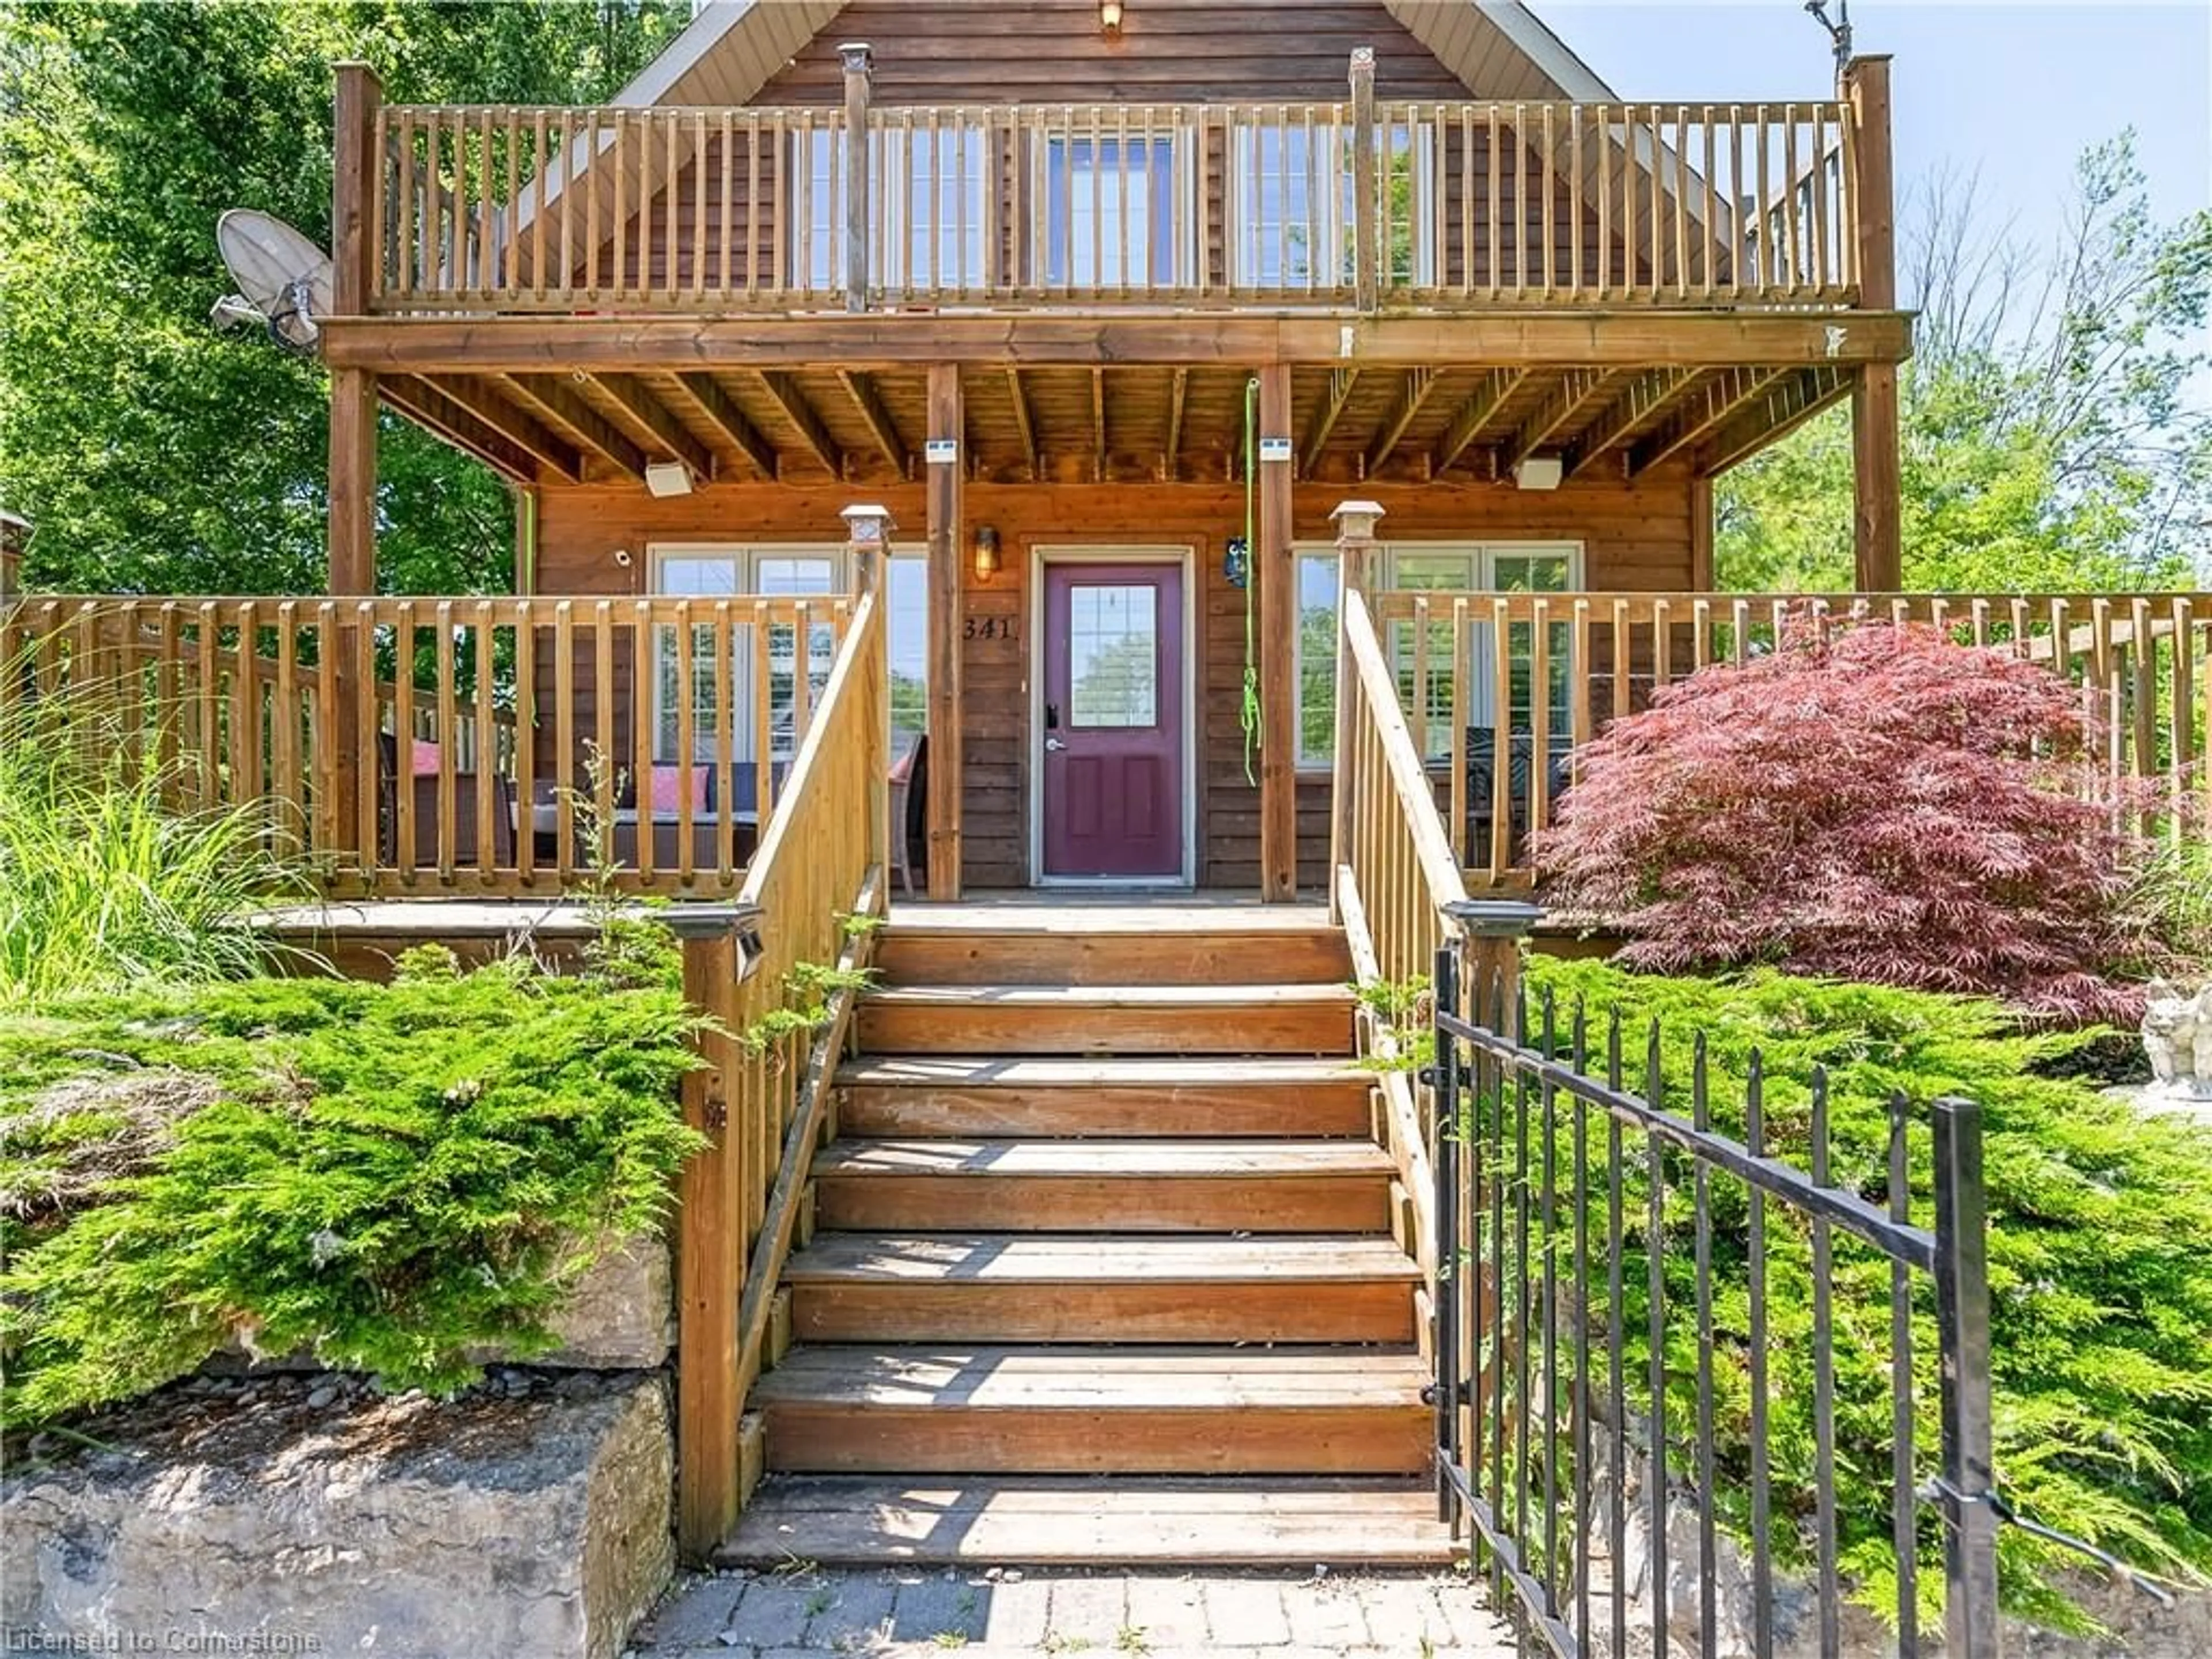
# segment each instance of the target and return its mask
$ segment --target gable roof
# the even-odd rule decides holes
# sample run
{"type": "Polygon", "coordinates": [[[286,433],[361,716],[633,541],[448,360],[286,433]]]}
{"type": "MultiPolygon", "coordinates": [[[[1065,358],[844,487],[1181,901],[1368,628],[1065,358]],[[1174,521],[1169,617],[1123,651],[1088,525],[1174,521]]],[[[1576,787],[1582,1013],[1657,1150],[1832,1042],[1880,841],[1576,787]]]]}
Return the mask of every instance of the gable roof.
{"type": "MultiPolygon", "coordinates": [[[[684,30],[609,101],[617,106],[744,105],[843,9],[842,0],[705,0],[684,30]]],[[[1382,0],[1388,10],[1476,95],[1514,99],[1617,101],[1615,93],[1520,0],[1382,0]]]]}

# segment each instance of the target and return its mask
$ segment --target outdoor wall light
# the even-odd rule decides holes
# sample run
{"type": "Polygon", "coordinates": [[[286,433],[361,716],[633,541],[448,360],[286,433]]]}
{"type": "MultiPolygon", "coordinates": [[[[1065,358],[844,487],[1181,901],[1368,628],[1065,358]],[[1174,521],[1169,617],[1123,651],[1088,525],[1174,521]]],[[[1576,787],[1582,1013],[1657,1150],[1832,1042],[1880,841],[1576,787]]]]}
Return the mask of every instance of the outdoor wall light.
{"type": "Polygon", "coordinates": [[[649,462],[644,470],[644,481],[650,495],[659,498],[683,496],[690,494],[693,489],[693,477],[690,467],[681,460],[649,462]]]}
{"type": "Polygon", "coordinates": [[[1123,15],[1122,0],[1100,0],[1100,21],[1103,32],[1109,37],[1118,35],[1121,27],[1123,15]]]}
{"type": "Polygon", "coordinates": [[[988,584],[1001,568],[1000,535],[994,526],[979,524],[975,532],[973,551],[973,567],[976,580],[982,584],[988,584]]]}
{"type": "Polygon", "coordinates": [[[1528,458],[1516,464],[1511,470],[1515,483],[1520,489],[1533,491],[1548,491],[1559,489],[1563,480],[1564,466],[1562,459],[1557,456],[1528,458]]]}

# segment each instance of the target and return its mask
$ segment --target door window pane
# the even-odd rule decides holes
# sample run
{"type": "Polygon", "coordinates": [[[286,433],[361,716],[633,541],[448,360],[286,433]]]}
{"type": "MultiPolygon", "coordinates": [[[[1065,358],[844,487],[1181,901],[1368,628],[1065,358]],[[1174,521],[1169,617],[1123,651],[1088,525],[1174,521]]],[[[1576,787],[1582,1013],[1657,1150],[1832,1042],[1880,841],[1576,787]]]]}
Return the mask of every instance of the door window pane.
{"type": "Polygon", "coordinates": [[[1150,727],[1158,725],[1157,588],[1148,585],[1077,586],[1070,592],[1070,725],[1082,727],[1150,727]]]}
{"type": "MultiPolygon", "coordinates": [[[[1232,280],[1243,286],[1310,289],[1350,286],[1355,280],[1356,181],[1350,130],[1334,125],[1313,127],[1247,123],[1231,133],[1234,198],[1239,221],[1231,247],[1232,280]]],[[[1386,281],[1395,286],[1431,286],[1435,281],[1433,131],[1396,125],[1383,133],[1380,207],[1387,229],[1383,245],[1386,281]]]]}
{"type": "MultiPolygon", "coordinates": [[[[976,126],[923,126],[881,131],[872,149],[873,217],[882,234],[871,239],[870,280],[880,287],[977,286],[984,281],[985,189],[984,133],[976,126]]],[[[811,292],[842,289],[846,149],[843,132],[819,130],[798,137],[791,212],[799,222],[793,238],[793,285],[811,292]]]]}

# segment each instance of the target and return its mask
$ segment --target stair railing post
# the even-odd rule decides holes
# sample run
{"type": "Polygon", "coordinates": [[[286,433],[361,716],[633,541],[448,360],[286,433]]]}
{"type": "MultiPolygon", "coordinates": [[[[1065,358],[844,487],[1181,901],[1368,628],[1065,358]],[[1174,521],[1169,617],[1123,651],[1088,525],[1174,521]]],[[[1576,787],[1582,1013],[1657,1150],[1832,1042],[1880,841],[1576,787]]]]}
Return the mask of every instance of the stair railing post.
{"type": "Polygon", "coordinates": [[[847,311],[856,313],[867,310],[870,268],[869,244],[872,134],[870,125],[872,64],[872,46],[855,41],[839,46],[844,76],[845,148],[845,283],[847,311]]]}
{"type": "Polygon", "coordinates": [[[1330,515],[1337,528],[1338,583],[1338,622],[1335,662],[1331,836],[1328,885],[1330,918],[1334,924],[1343,921],[1337,875],[1350,855],[1359,803],[1354,798],[1350,760],[1355,716],[1350,690],[1354,672],[1343,623],[1347,594],[1367,593],[1376,547],[1375,529],[1385,509],[1370,500],[1347,500],[1338,504],[1330,515]]]}
{"type": "Polygon", "coordinates": [[[878,609],[868,675],[869,698],[878,705],[868,723],[868,821],[872,828],[870,860],[884,876],[888,872],[894,836],[903,833],[903,826],[890,823],[890,719],[887,667],[888,619],[879,613],[885,599],[884,562],[888,558],[894,522],[886,507],[875,503],[853,503],[842,510],[852,563],[852,588],[857,612],[860,601],[875,593],[878,609]]]}

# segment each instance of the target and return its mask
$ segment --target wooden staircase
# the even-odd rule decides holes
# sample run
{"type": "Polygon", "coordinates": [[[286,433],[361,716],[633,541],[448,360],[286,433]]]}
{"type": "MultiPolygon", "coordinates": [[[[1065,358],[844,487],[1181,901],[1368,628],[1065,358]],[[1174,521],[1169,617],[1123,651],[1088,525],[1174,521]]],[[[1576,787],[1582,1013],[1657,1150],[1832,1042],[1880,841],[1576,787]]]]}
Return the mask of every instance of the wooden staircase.
{"type": "Polygon", "coordinates": [[[1419,1271],[1392,1233],[1394,1170],[1371,1134],[1368,1075],[1352,1066],[1352,1006],[1345,941],[1319,910],[1077,905],[908,908],[878,939],[879,983],[858,1012],[859,1056],[837,1073],[836,1138],[814,1164],[814,1234],[784,1273],[794,1346],[755,1388],[769,1473],[724,1553],[730,1559],[1426,1563],[1449,1557],[1427,1474],[1433,1428],[1413,1323],[1419,1271]]]}

